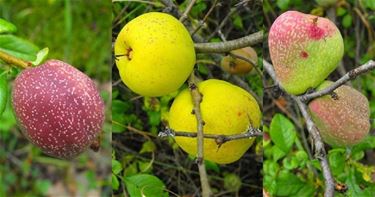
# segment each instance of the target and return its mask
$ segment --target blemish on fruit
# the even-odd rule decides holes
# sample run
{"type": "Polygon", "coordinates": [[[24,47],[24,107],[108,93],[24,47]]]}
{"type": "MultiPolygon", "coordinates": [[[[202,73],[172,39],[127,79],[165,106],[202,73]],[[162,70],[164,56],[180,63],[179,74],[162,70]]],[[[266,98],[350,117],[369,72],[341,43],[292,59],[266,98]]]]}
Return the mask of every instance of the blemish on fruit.
{"type": "Polygon", "coordinates": [[[300,54],[301,58],[305,58],[304,59],[308,58],[309,54],[305,51],[302,51],[300,54]]]}
{"type": "Polygon", "coordinates": [[[324,30],[319,27],[315,24],[313,24],[309,26],[308,30],[308,34],[311,39],[318,40],[324,38],[325,33],[324,30]]]}
{"type": "Polygon", "coordinates": [[[132,58],[132,50],[133,52],[132,48],[127,48],[126,54],[125,54],[128,60],[131,60],[132,58]]]}

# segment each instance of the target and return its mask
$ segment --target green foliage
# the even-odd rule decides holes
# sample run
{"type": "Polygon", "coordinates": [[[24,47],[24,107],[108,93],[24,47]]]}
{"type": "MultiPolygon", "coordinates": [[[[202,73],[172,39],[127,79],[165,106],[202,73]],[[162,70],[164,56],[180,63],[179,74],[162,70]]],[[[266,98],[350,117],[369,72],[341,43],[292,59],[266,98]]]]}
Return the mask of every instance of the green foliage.
{"type": "Polygon", "coordinates": [[[132,197],[153,196],[157,196],[164,197],[169,196],[167,192],[163,190],[166,188],[165,187],[164,183],[159,179],[155,176],[144,174],[139,174],[131,176],[127,177],[126,176],[124,180],[129,193],[132,197]]]}

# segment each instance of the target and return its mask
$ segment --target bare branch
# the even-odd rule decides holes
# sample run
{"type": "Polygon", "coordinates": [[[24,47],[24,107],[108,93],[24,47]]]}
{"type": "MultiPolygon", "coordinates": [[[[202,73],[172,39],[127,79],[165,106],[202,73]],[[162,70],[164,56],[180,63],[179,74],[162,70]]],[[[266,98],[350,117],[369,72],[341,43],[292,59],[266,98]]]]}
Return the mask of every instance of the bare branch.
{"type": "Polygon", "coordinates": [[[221,6],[221,3],[217,3],[217,0],[214,0],[214,1],[211,7],[203,18],[199,23],[198,25],[191,34],[193,37],[195,33],[201,28],[208,18],[208,17],[212,12],[216,6],[221,6]]]}
{"type": "Polygon", "coordinates": [[[262,43],[263,39],[263,31],[258,31],[260,32],[257,32],[241,38],[229,41],[224,42],[210,43],[197,43],[195,44],[195,48],[196,52],[209,53],[224,53],[236,49],[247,47],[255,44],[262,43]]]}
{"type": "Polygon", "coordinates": [[[32,66],[31,62],[28,62],[13,56],[5,52],[0,50],[0,59],[9,64],[17,66],[24,69],[31,67],[33,67],[32,66]]]}
{"type": "Polygon", "coordinates": [[[204,122],[202,117],[200,108],[200,104],[202,100],[202,95],[199,91],[198,87],[196,83],[194,72],[192,72],[189,79],[189,87],[193,101],[194,106],[193,108],[197,121],[197,163],[200,175],[200,179],[202,188],[202,196],[205,197],[210,197],[212,193],[209,183],[204,163],[204,144],[203,127],[205,123],[204,122]]]}
{"type": "Polygon", "coordinates": [[[375,61],[371,60],[366,63],[350,71],[343,76],[328,87],[322,90],[308,94],[302,95],[298,97],[301,101],[306,102],[307,102],[312,99],[323,96],[329,94],[337,88],[349,81],[355,78],[359,75],[367,72],[371,70],[375,69],[375,61]]]}
{"type": "Polygon", "coordinates": [[[189,4],[184,12],[181,16],[179,20],[182,22],[184,22],[187,18],[189,13],[194,5],[196,1],[197,0],[191,0],[189,4]]]}

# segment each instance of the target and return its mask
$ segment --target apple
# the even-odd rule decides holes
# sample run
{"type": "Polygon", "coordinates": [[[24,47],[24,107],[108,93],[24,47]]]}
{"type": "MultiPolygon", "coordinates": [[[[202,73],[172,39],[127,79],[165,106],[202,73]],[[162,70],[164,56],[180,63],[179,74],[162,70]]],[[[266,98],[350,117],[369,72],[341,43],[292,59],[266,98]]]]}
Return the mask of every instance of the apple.
{"type": "MultiPolygon", "coordinates": [[[[225,81],[215,79],[211,79],[199,83],[198,88],[202,96],[202,101],[200,105],[202,117],[205,124],[203,130],[204,134],[227,135],[233,135],[243,133],[247,131],[249,127],[258,128],[261,122],[261,111],[256,101],[248,92],[241,88],[225,81]]],[[[219,146],[214,139],[204,139],[204,158],[220,164],[225,164],[234,162],[241,158],[252,144],[255,138],[248,138],[239,140],[229,141],[219,146]]],[[[189,89],[185,89],[174,100],[170,109],[169,116],[169,127],[175,131],[180,131],[197,133],[197,121],[195,116],[192,112],[193,108],[193,104],[191,95],[189,89]]],[[[192,155],[197,155],[197,139],[189,137],[177,136],[175,138],[177,144],[186,152],[192,155]]]]}
{"type": "Polygon", "coordinates": [[[175,91],[185,82],[192,71],[195,63],[195,55],[194,44],[189,33],[181,22],[169,14],[154,12],[150,12],[137,17],[125,25],[120,32],[115,42],[115,46],[116,64],[122,80],[131,90],[140,95],[145,96],[162,96],[175,91]]]}
{"type": "Polygon", "coordinates": [[[18,75],[14,82],[12,97],[12,102],[16,118],[23,133],[32,143],[41,148],[43,152],[54,157],[65,159],[71,159],[77,156],[84,151],[95,141],[101,130],[104,120],[104,104],[97,90],[93,81],[83,73],[69,64],[56,60],[50,60],[42,65],[24,70],[18,75]]]}
{"type": "Polygon", "coordinates": [[[270,54],[276,75],[282,86],[288,93],[296,95],[301,94],[311,88],[315,88],[326,79],[329,74],[335,70],[344,53],[344,46],[342,37],[338,29],[333,22],[325,18],[293,11],[287,11],[281,15],[275,20],[270,29],[268,41],[270,54]]]}
{"type": "MultiPolygon", "coordinates": [[[[370,130],[369,103],[366,97],[362,93],[351,87],[344,85],[342,85],[334,91],[335,97],[328,95],[314,99],[308,105],[310,113],[324,141],[334,147],[339,147],[352,146],[362,141],[366,137],[370,130]]],[[[326,81],[318,87],[318,90],[324,89],[333,83],[329,81],[326,81]]]]}
{"type": "MultiPolygon", "coordinates": [[[[223,57],[221,61],[221,66],[223,70],[229,73],[234,74],[242,75],[247,74],[251,71],[254,65],[253,64],[241,59],[234,57],[230,55],[226,55],[228,56],[223,57]]],[[[234,55],[241,56],[250,60],[254,63],[257,63],[258,59],[256,51],[253,48],[249,47],[244,47],[246,48],[237,49],[230,52],[234,54],[234,55]]]]}

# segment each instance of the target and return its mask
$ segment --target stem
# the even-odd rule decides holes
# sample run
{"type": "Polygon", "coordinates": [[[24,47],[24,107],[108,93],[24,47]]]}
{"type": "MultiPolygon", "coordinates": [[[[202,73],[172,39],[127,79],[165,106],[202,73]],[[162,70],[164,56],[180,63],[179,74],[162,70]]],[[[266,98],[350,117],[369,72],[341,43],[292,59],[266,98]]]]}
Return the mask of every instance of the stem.
{"type": "Polygon", "coordinates": [[[5,52],[0,50],[0,59],[9,64],[17,66],[23,69],[25,69],[31,67],[33,67],[32,66],[31,62],[28,62],[13,56],[5,52]]]}
{"type": "Polygon", "coordinates": [[[329,94],[337,88],[349,81],[353,79],[359,75],[367,72],[371,70],[375,69],[375,61],[371,60],[366,63],[350,71],[344,75],[343,76],[328,87],[322,90],[308,94],[302,95],[298,97],[301,101],[306,102],[317,97],[320,97],[329,94]]]}
{"type": "Polygon", "coordinates": [[[204,139],[203,130],[204,122],[202,117],[200,108],[200,104],[202,100],[202,96],[200,92],[196,83],[194,72],[191,73],[189,80],[189,87],[194,105],[193,110],[197,120],[197,163],[200,175],[200,179],[202,188],[202,196],[205,197],[210,197],[212,193],[209,183],[204,163],[204,139]]]}
{"type": "Polygon", "coordinates": [[[256,44],[261,43],[263,40],[263,31],[259,31],[257,32],[241,38],[229,41],[224,42],[210,43],[197,43],[195,44],[195,48],[196,52],[209,53],[222,53],[232,51],[232,50],[247,47],[256,44]]]}

